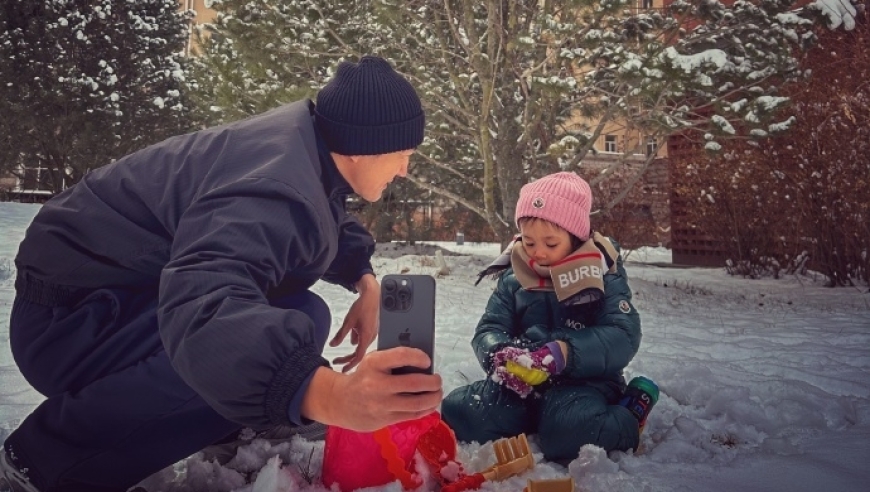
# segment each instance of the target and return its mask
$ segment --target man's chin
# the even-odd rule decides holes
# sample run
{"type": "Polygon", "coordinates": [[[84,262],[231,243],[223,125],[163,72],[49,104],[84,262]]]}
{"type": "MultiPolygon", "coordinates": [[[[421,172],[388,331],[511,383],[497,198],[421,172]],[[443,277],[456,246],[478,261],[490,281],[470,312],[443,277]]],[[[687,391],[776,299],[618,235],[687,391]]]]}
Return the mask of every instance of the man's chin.
{"type": "Polygon", "coordinates": [[[377,202],[381,200],[383,196],[383,192],[373,196],[363,196],[362,198],[368,202],[373,203],[377,202]]]}
{"type": "Polygon", "coordinates": [[[377,194],[377,195],[367,198],[367,202],[368,201],[373,203],[381,200],[389,184],[383,186],[377,194]]]}

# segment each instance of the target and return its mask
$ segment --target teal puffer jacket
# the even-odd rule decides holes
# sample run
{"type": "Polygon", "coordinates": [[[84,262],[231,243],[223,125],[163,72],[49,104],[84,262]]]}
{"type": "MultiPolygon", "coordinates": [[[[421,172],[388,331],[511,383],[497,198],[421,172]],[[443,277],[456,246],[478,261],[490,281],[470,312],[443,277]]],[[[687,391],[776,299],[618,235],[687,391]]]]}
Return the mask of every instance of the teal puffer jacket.
{"type": "Polygon", "coordinates": [[[593,444],[608,450],[625,450],[635,448],[639,441],[638,422],[626,408],[617,404],[626,386],[622,372],[638,351],[641,339],[640,317],[631,302],[631,294],[622,261],[618,258],[616,272],[604,276],[605,294],[603,300],[581,307],[561,308],[554,292],[528,291],[521,287],[512,269],[503,271],[473,337],[472,346],[480,363],[488,375],[493,372],[492,355],[505,346],[526,347],[533,350],[553,340],[563,340],[569,348],[564,372],[535,387],[534,394],[524,399],[489,377],[454,389],[441,404],[442,416],[460,441],[482,443],[523,433],[535,433],[545,459],[565,464],[576,457],[579,450],[584,444],[593,444]]]}
{"type": "Polygon", "coordinates": [[[639,314],[631,303],[632,295],[620,255],[617,261],[617,272],[604,276],[605,294],[603,300],[584,307],[563,309],[559,304],[554,292],[529,291],[522,288],[512,269],[508,269],[500,275],[497,286],[478,325],[471,344],[481,365],[488,374],[492,372],[492,355],[503,347],[510,345],[535,349],[552,340],[564,340],[569,348],[565,369],[556,379],[568,380],[575,379],[584,380],[588,384],[596,381],[623,384],[622,372],[638,351],[641,340],[641,326],[639,314]]]}

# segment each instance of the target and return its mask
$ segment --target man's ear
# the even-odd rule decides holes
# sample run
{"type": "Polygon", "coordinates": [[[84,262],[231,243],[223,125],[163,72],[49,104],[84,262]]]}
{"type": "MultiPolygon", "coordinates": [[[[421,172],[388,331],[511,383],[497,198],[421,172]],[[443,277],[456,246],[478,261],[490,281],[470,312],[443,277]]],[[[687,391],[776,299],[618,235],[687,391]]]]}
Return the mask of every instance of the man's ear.
{"type": "Polygon", "coordinates": [[[341,154],[331,153],[333,159],[336,163],[357,164],[361,162],[364,157],[358,155],[354,156],[341,154]]]}

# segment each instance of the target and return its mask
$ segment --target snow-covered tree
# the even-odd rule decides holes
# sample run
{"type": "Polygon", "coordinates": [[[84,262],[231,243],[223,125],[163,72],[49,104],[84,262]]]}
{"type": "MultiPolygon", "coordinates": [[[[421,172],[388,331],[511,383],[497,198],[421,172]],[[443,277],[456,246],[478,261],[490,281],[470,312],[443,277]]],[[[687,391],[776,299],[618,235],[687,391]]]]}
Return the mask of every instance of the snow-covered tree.
{"type": "MultiPolygon", "coordinates": [[[[213,0],[209,5],[218,13],[213,23],[201,26],[197,34],[195,56],[191,61],[191,76],[188,81],[189,93],[199,108],[198,120],[206,126],[243,118],[304,97],[313,97],[332,75],[333,69],[344,59],[357,60],[362,54],[375,53],[383,54],[383,47],[390,44],[391,31],[379,17],[384,13],[376,1],[331,1],[311,0],[289,1],[257,0],[213,0]]],[[[419,200],[419,195],[427,192],[405,182],[396,182],[382,201],[365,207],[364,219],[378,237],[389,237],[391,225],[408,219],[406,202],[419,200]]]]}
{"type": "Polygon", "coordinates": [[[826,275],[833,286],[866,284],[870,279],[870,126],[870,24],[866,18],[859,19],[852,31],[819,31],[819,45],[805,53],[800,64],[812,73],[803,84],[793,84],[783,91],[792,103],[785,113],[797,119],[787,135],[761,139],[730,146],[723,155],[675,161],[685,177],[675,190],[690,203],[685,220],[712,236],[722,248],[732,273],[749,276],[778,275],[808,266],[826,275]]]}
{"type": "Polygon", "coordinates": [[[213,0],[210,5],[218,13],[213,23],[199,26],[196,34],[196,55],[191,62],[190,92],[202,112],[200,119],[206,124],[230,121],[255,114],[306,96],[313,96],[331,75],[331,71],[341,59],[353,58],[372,51],[377,44],[369,33],[378,25],[369,1],[332,2],[312,0],[290,1],[254,0],[213,0]],[[351,46],[336,40],[350,39],[351,46]]]}
{"type": "MultiPolygon", "coordinates": [[[[778,95],[779,86],[801,76],[794,53],[814,40],[811,20],[791,11],[792,0],[739,0],[728,6],[714,0],[678,0],[662,11],[637,11],[629,0],[377,0],[361,1],[291,0],[224,0],[226,18],[239,23],[239,29],[215,28],[223,44],[230,44],[237,54],[269,63],[276,83],[319,87],[337,59],[372,52],[388,57],[413,81],[423,97],[429,123],[427,135],[409,180],[454,201],[484,218],[499,236],[506,237],[511,227],[514,206],[520,187],[532,178],[563,168],[590,174],[581,165],[597,136],[609,125],[622,124],[637,133],[659,141],[677,131],[698,139],[710,150],[717,150],[727,139],[759,137],[785,130],[793,121],[776,117],[787,99],[778,95]]],[[[268,104],[268,83],[249,63],[249,69],[233,68],[248,95],[268,104]]],[[[645,169],[642,165],[633,177],[620,176],[629,189],[645,169]]],[[[625,147],[625,156],[643,150],[625,147]]],[[[594,179],[608,179],[607,171],[594,179]]]]}
{"type": "Polygon", "coordinates": [[[187,39],[188,13],[180,12],[177,0],[7,0],[0,14],[0,126],[4,134],[0,142],[0,166],[13,173],[20,164],[31,167],[39,163],[50,170],[49,184],[56,192],[78,181],[85,173],[127,153],[189,128],[189,112],[181,87],[185,72],[181,53],[187,39]]]}

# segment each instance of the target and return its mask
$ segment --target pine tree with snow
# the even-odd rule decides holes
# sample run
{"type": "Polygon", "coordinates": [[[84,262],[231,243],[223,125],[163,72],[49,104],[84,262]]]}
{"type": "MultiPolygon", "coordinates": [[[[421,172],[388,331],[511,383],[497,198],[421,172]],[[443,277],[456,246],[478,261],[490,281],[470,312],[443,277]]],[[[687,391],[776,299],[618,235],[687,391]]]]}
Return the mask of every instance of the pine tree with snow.
{"type": "Polygon", "coordinates": [[[19,165],[48,168],[49,172],[45,183],[56,192],[78,181],[86,173],[132,151],[189,129],[189,109],[181,88],[185,74],[182,51],[187,39],[189,14],[180,11],[176,0],[141,0],[120,2],[109,0],[7,0],[0,16],[0,116],[4,137],[0,142],[0,166],[15,173],[19,165]]]}

